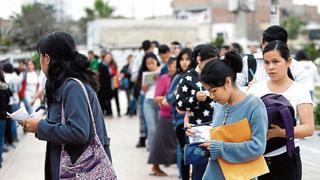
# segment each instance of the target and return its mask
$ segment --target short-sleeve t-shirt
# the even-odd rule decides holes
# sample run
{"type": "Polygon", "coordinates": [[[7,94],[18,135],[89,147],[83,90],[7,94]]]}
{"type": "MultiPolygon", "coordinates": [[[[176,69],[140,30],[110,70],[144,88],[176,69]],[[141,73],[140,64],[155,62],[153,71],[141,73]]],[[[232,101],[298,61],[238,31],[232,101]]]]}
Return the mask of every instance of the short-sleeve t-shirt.
{"type": "MultiPolygon", "coordinates": [[[[298,82],[293,82],[293,83],[288,89],[281,93],[275,93],[270,90],[267,85],[267,81],[262,81],[264,82],[259,82],[255,84],[254,84],[249,88],[248,93],[250,93],[256,96],[261,97],[264,95],[272,93],[275,94],[280,94],[284,96],[290,103],[294,109],[295,115],[296,121],[297,119],[297,125],[299,125],[300,121],[297,109],[298,105],[303,104],[312,104],[312,101],[311,96],[308,89],[300,84],[296,83],[298,82]]],[[[286,146],[284,146],[265,155],[266,157],[270,157],[282,154],[282,153],[286,152],[286,146]]],[[[298,146],[299,142],[298,143],[298,139],[295,139],[295,145],[298,146]]]]}

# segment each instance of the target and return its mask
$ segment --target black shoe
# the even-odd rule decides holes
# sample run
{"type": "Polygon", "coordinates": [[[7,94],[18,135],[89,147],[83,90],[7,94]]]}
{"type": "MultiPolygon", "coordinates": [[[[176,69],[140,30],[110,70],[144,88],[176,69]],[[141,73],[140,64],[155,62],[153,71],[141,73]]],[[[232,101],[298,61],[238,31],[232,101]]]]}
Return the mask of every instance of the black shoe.
{"type": "Polygon", "coordinates": [[[138,142],[136,146],[136,148],[141,148],[146,147],[145,143],[138,142]]]}
{"type": "Polygon", "coordinates": [[[138,142],[136,146],[138,148],[146,147],[145,140],[147,139],[144,137],[140,137],[138,142]]]}
{"type": "Polygon", "coordinates": [[[9,152],[9,148],[5,145],[4,144],[3,151],[5,153],[9,152]]]}

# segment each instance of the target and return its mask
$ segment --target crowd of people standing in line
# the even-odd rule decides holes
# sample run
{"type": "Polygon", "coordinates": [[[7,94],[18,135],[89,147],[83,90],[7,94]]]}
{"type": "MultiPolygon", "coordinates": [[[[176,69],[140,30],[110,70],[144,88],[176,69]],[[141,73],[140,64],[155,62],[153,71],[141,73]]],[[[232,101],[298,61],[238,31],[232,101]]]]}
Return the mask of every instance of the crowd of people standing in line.
{"type": "Polygon", "coordinates": [[[262,155],[265,157],[270,173],[258,177],[258,179],[275,179],[283,177],[292,177],[289,179],[302,179],[302,169],[298,139],[312,135],[314,130],[313,106],[314,86],[319,80],[318,70],[313,63],[307,60],[306,54],[301,50],[296,53],[296,60],[290,56],[287,41],[288,36],[286,30],[280,26],[271,26],[262,33],[262,51],[258,52],[255,48],[250,47],[251,54],[243,54],[241,46],[237,43],[233,43],[229,46],[225,45],[220,50],[209,44],[201,44],[193,48],[184,48],[176,41],[171,44],[171,48],[166,45],[158,46],[158,56],[154,51],[151,41],[147,40],[142,42],[142,50],[132,63],[131,68],[131,81],[134,85],[134,97],[137,102],[137,110],[139,118],[139,127],[140,136],[137,147],[146,147],[149,152],[148,164],[152,165],[150,175],[161,176],[168,175],[158,166],[177,163],[179,170],[179,178],[184,179],[225,179],[217,160],[221,158],[231,163],[240,163],[252,160],[262,155]],[[199,145],[208,149],[210,153],[208,164],[196,165],[186,164],[184,158],[184,146],[189,143],[188,137],[194,134],[193,126],[212,122],[212,127],[217,127],[238,122],[243,118],[247,118],[251,128],[251,141],[239,143],[233,143],[213,140],[199,145]],[[268,153],[264,154],[267,146],[267,139],[286,136],[284,130],[278,126],[268,127],[268,119],[266,109],[260,97],[270,93],[283,95],[291,104],[294,109],[294,113],[297,124],[294,128],[295,146],[292,157],[287,154],[285,146],[268,153]],[[143,77],[149,73],[159,71],[153,85],[143,83],[143,77]],[[174,74],[171,69],[175,60],[176,70],[174,74]],[[255,61],[252,69],[252,60],[255,61]],[[293,95],[298,92],[299,96],[293,95]]]}
{"type": "MultiPolygon", "coordinates": [[[[58,136],[50,137],[46,129],[54,133],[65,132],[57,128],[59,118],[56,113],[61,97],[65,91],[71,92],[77,83],[70,81],[62,91],[53,88],[59,83],[59,88],[68,75],[68,69],[62,72],[65,77],[61,79],[54,74],[55,66],[67,68],[84,82],[91,98],[95,99],[95,83],[91,76],[96,77],[100,87],[97,93],[98,103],[93,101],[93,109],[100,128],[103,116],[113,116],[111,105],[111,99],[115,98],[117,114],[120,118],[119,89],[125,90],[128,106],[126,114],[132,115],[137,113],[139,118],[139,138],[137,148],[145,147],[149,153],[147,163],[152,165],[150,175],[155,176],[168,176],[159,166],[177,164],[179,171],[179,177],[184,180],[213,179],[224,179],[225,177],[218,162],[218,158],[233,163],[241,163],[251,161],[264,154],[270,173],[258,177],[258,179],[302,179],[302,169],[298,139],[312,135],[314,130],[313,104],[314,92],[314,82],[319,80],[317,69],[308,59],[303,51],[298,51],[296,55],[297,61],[291,57],[287,42],[287,33],[285,29],[279,26],[272,26],[263,31],[261,44],[262,52],[253,52],[247,55],[242,53],[241,46],[237,43],[233,43],[229,46],[224,46],[219,49],[210,44],[201,44],[194,47],[183,47],[178,41],[173,41],[170,47],[164,44],[160,45],[155,41],[146,40],[142,42],[141,50],[137,56],[129,55],[125,66],[120,71],[111,52],[101,51],[99,56],[95,55],[93,51],[88,51],[89,71],[87,69],[86,59],[74,51],[75,46],[70,47],[70,53],[60,57],[64,62],[56,61],[55,51],[64,51],[60,49],[49,48],[52,35],[67,36],[62,33],[44,36],[39,45],[45,49],[38,48],[41,59],[41,66],[47,77],[58,80],[47,83],[46,90],[57,92],[56,96],[46,94],[52,113],[48,118],[54,120],[53,125],[46,121],[31,119],[23,123],[28,132],[38,132],[38,138],[48,141],[50,146],[47,150],[51,158],[56,159],[58,154],[54,151],[55,141],[59,144],[75,140],[71,131],[69,140],[58,136]],[[189,143],[189,137],[195,134],[194,126],[211,123],[212,127],[218,127],[239,122],[246,117],[251,129],[251,137],[249,141],[235,143],[221,140],[212,139],[199,145],[209,151],[209,158],[206,164],[185,164],[184,147],[189,143]],[[260,97],[270,93],[283,95],[291,104],[297,124],[294,128],[295,145],[293,155],[287,155],[286,145],[265,154],[268,139],[277,137],[286,138],[284,129],[274,125],[268,128],[268,118],[266,109],[260,97]],[[73,57],[77,67],[83,71],[85,76],[72,71],[69,61],[64,59],[73,57]],[[55,61],[59,64],[49,64],[55,61]]],[[[18,141],[15,121],[7,120],[6,112],[12,112],[19,108],[19,104],[24,104],[29,113],[33,112],[32,107],[36,99],[43,95],[44,82],[34,70],[34,65],[32,61],[28,61],[25,70],[16,75],[11,64],[5,64],[0,72],[0,94],[1,100],[0,133],[0,166],[2,161],[1,156],[4,144],[12,145],[13,141],[18,141]]],[[[106,135],[106,131],[103,127],[98,133],[110,159],[109,140],[100,137],[106,135]]],[[[75,145],[82,144],[89,136],[88,123],[79,124],[85,133],[82,143],[78,138],[75,145]]],[[[46,170],[47,176],[56,176],[51,173],[56,172],[58,165],[51,161],[46,170]]],[[[63,98],[69,103],[86,101],[71,95],[63,98]]],[[[72,117],[73,110],[67,110],[65,115],[72,117]]],[[[78,156],[76,149],[70,149],[75,154],[74,158],[78,156]]],[[[87,116],[86,112],[79,113],[75,108],[80,115],[87,116]]],[[[74,91],[81,95],[81,91],[74,91]]]]}

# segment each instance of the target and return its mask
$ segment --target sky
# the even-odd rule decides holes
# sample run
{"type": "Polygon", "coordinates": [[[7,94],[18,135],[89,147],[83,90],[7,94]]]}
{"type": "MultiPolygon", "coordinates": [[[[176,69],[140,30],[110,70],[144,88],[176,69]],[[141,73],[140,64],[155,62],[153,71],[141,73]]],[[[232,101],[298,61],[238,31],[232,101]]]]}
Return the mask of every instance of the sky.
{"type": "MultiPolygon", "coordinates": [[[[138,19],[142,19],[147,17],[163,15],[168,15],[172,14],[172,10],[171,5],[172,0],[109,0],[109,4],[116,9],[113,15],[119,15],[127,17],[134,17],[138,19]]],[[[94,0],[0,0],[0,17],[5,18],[9,18],[14,12],[19,14],[22,4],[35,2],[35,1],[43,3],[54,3],[60,5],[61,3],[65,13],[70,16],[74,19],[78,19],[85,16],[84,7],[93,7],[94,0]]]]}
{"type": "MultiPolygon", "coordinates": [[[[171,5],[172,0],[109,0],[110,5],[116,9],[113,15],[119,15],[127,17],[133,17],[138,19],[142,19],[147,17],[163,15],[168,15],[172,14],[172,10],[171,5]]],[[[21,5],[27,3],[31,3],[36,1],[44,3],[50,3],[63,4],[63,8],[65,13],[70,16],[74,19],[78,19],[85,15],[84,8],[93,6],[94,0],[0,0],[0,17],[7,19],[14,13],[20,13],[21,5]]],[[[318,5],[318,11],[320,14],[320,0],[292,0],[298,4],[309,4],[318,5]]]]}

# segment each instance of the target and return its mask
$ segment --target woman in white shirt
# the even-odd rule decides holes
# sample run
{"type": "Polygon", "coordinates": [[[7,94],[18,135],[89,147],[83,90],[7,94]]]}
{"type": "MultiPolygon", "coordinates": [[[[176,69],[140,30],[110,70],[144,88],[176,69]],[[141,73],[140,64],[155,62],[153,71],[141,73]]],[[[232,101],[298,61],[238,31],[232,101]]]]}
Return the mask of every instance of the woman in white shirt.
{"type": "MultiPolygon", "coordinates": [[[[314,130],[314,122],[312,102],[310,94],[307,88],[304,87],[290,79],[288,75],[288,69],[291,62],[290,52],[286,44],[280,41],[272,41],[264,48],[263,53],[264,63],[265,69],[270,79],[264,82],[259,82],[250,86],[249,92],[261,97],[262,96],[270,93],[283,95],[291,104],[295,112],[295,119],[297,120],[297,124],[294,128],[294,138],[301,138],[313,135],[314,130]]],[[[302,178],[302,169],[299,146],[298,139],[295,139],[295,149],[293,155],[289,157],[285,146],[268,153],[264,155],[269,167],[270,173],[259,177],[259,179],[266,180],[282,179],[299,180],[302,178]]],[[[267,140],[276,137],[286,137],[285,130],[273,124],[272,128],[267,131],[267,140]]]]}
{"type": "Polygon", "coordinates": [[[27,63],[27,71],[25,72],[20,73],[20,77],[21,83],[25,77],[26,79],[26,84],[24,96],[21,100],[24,104],[29,114],[31,114],[33,111],[32,105],[30,104],[32,100],[36,94],[38,90],[39,86],[39,79],[38,75],[34,69],[35,69],[34,61],[30,60],[27,63]]]}

